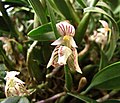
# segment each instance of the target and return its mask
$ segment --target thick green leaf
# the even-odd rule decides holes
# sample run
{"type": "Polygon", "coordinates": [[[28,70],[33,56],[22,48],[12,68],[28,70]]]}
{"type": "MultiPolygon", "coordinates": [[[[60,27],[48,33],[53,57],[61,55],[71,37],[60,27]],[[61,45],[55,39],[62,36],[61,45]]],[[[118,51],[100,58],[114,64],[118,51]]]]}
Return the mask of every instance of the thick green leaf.
{"type": "Polygon", "coordinates": [[[30,103],[28,99],[25,97],[21,97],[18,103],[30,103]]]}
{"type": "Polygon", "coordinates": [[[68,20],[72,20],[72,17],[69,9],[65,1],[66,0],[60,0],[62,1],[58,0],[53,0],[57,7],[60,11],[66,18],[68,20]]]}
{"type": "Polygon", "coordinates": [[[48,22],[47,18],[42,5],[40,1],[41,0],[28,0],[28,1],[34,10],[39,19],[42,25],[43,24],[44,24],[48,22]]]}
{"type": "Polygon", "coordinates": [[[76,41],[78,46],[79,46],[81,42],[84,37],[85,33],[89,23],[90,17],[90,13],[85,13],[77,28],[75,38],[76,41]]]}
{"type": "Polygon", "coordinates": [[[117,63],[114,63],[106,67],[96,74],[93,78],[92,82],[91,83],[85,91],[84,93],[85,93],[89,90],[94,87],[97,88],[109,90],[114,89],[120,89],[120,81],[119,83],[120,77],[120,62],[115,62],[117,63]]]}
{"type": "Polygon", "coordinates": [[[15,96],[17,97],[9,97],[3,100],[1,103],[18,103],[18,102],[20,98],[21,97],[15,96]]]}
{"type": "Polygon", "coordinates": [[[92,99],[87,97],[87,96],[75,94],[71,93],[67,93],[67,94],[72,96],[85,102],[86,103],[98,103],[96,101],[92,99]]]}
{"type": "Polygon", "coordinates": [[[56,37],[57,39],[59,36],[56,26],[56,19],[50,4],[48,1],[49,0],[46,0],[47,4],[47,8],[50,16],[51,22],[53,24],[51,24],[56,37]]]}
{"type": "Polygon", "coordinates": [[[67,65],[64,66],[65,78],[65,86],[68,91],[71,91],[72,87],[72,83],[73,83],[71,74],[70,73],[69,69],[67,65]]]}
{"type": "Polygon", "coordinates": [[[77,1],[81,6],[83,8],[87,7],[85,1],[83,0],[77,0],[77,1]]]}
{"type": "Polygon", "coordinates": [[[113,33],[112,34],[109,48],[107,52],[106,53],[106,54],[108,58],[109,61],[112,57],[116,47],[116,42],[119,36],[119,30],[116,22],[112,16],[111,16],[106,12],[102,9],[97,7],[88,7],[84,9],[84,12],[94,12],[103,14],[110,18],[110,19],[113,24],[114,31],[113,29],[112,31],[113,33]]]}
{"type": "Polygon", "coordinates": [[[44,41],[48,41],[55,40],[56,39],[53,31],[51,25],[51,23],[50,23],[43,25],[36,28],[32,30],[28,33],[28,36],[34,40],[44,41]]]}
{"type": "Polygon", "coordinates": [[[113,10],[105,3],[106,2],[100,1],[95,5],[98,6],[104,7],[111,11],[113,10]]]}

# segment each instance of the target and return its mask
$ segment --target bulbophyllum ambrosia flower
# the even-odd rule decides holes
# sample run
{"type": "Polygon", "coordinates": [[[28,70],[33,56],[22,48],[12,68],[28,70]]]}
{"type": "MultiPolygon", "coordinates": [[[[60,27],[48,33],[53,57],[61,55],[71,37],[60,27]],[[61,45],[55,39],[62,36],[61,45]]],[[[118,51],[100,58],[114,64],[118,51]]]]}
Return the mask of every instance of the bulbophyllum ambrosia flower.
{"type": "Polygon", "coordinates": [[[96,29],[98,30],[93,32],[95,33],[91,36],[90,37],[89,39],[92,41],[95,41],[97,43],[103,44],[102,45],[103,48],[106,43],[107,43],[108,39],[108,32],[111,32],[111,29],[109,27],[107,22],[103,20],[99,20],[100,23],[102,24],[103,28],[96,29]]]}
{"type": "Polygon", "coordinates": [[[107,40],[107,35],[103,35],[103,33],[99,33],[96,31],[94,31],[94,33],[90,38],[91,41],[95,41],[96,43],[105,44],[106,44],[107,40]]]}
{"type": "Polygon", "coordinates": [[[96,30],[102,33],[106,36],[109,34],[107,33],[111,31],[111,29],[109,27],[107,22],[103,20],[99,20],[100,23],[102,24],[103,28],[100,28],[96,30]]]}
{"type": "Polygon", "coordinates": [[[7,73],[5,78],[4,78],[6,81],[5,89],[5,93],[6,97],[15,96],[19,96],[28,95],[29,94],[24,85],[25,83],[23,81],[16,77],[15,76],[20,74],[20,72],[15,71],[11,71],[9,72],[5,72],[7,73]]]}
{"type": "Polygon", "coordinates": [[[58,67],[66,64],[66,62],[71,70],[75,70],[80,73],[82,73],[82,72],[79,66],[78,61],[78,54],[76,48],[77,46],[73,38],[75,34],[75,29],[73,25],[72,25],[67,21],[63,21],[61,22],[56,24],[57,29],[59,33],[61,36],[61,37],[54,41],[51,45],[57,45],[53,51],[50,59],[48,63],[47,68],[51,66],[51,65],[55,67],[58,67]]]}

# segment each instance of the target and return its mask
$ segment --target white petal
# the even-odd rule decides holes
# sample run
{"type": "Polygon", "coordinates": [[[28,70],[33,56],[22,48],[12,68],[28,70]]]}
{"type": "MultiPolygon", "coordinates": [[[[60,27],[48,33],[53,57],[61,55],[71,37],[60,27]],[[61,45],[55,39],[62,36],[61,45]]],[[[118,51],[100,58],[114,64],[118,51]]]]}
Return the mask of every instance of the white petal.
{"type": "Polygon", "coordinates": [[[75,42],[73,38],[74,37],[70,37],[70,43],[72,46],[73,47],[77,48],[78,47],[75,42]]]}
{"type": "Polygon", "coordinates": [[[57,48],[56,46],[52,53],[51,57],[47,65],[47,69],[48,68],[52,65],[53,65],[54,61],[55,63],[54,59],[55,55],[58,55],[58,48],[61,46],[57,46],[57,48]]]}
{"type": "Polygon", "coordinates": [[[76,48],[72,48],[72,55],[70,55],[70,57],[68,59],[68,65],[71,71],[76,71],[82,74],[82,72],[79,66],[78,61],[78,56],[76,48]]]}
{"type": "Polygon", "coordinates": [[[63,37],[61,37],[59,38],[52,43],[51,45],[59,45],[63,43],[63,37]]]}
{"type": "Polygon", "coordinates": [[[95,42],[98,43],[105,44],[107,41],[107,37],[101,33],[98,33],[96,37],[96,38],[95,42]]]}
{"type": "Polygon", "coordinates": [[[71,49],[65,46],[60,46],[59,50],[58,51],[58,64],[63,65],[65,65],[68,58],[72,53],[71,49]]]}
{"type": "Polygon", "coordinates": [[[103,20],[99,20],[99,21],[103,26],[104,28],[108,28],[108,23],[107,22],[103,20]]]}
{"type": "Polygon", "coordinates": [[[7,80],[7,79],[15,77],[15,76],[20,74],[20,72],[14,71],[7,72],[9,71],[5,72],[7,73],[5,78],[3,79],[7,80]]]}
{"type": "Polygon", "coordinates": [[[79,66],[78,61],[78,54],[76,48],[73,48],[74,61],[74,64],[76,71],[82,74],[82,72],[79,66]]]}
{"type": "Polygon", "coordinates": [[[61,36],[62,34],[62,36],[67,35],[74,36],[75,34],[75,30],[74,26],[67,22],[68,21],[63,21],[61,22],[56,24],[57,29],[61,36]]]}
{"type": "Polygon", "coordinates": [[[24,82],[18,78],[16,77],[14,77],[14,81],[21,84],[25,84],[25,82],[24,82]]]}
{"type": "Polygon", "coordinates": [[[106,33],[107,31],[106,32],[105,28],[100,28],[96,30],[102,33],[106,33]]]}

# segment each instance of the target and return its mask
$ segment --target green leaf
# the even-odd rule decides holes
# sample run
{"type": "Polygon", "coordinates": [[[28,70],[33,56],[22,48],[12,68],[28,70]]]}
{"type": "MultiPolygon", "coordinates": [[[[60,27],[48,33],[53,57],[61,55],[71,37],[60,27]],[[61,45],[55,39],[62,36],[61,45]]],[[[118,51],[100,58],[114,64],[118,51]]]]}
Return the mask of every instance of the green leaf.
{"type": "Polygon", "coordinates": [[[70,73],[69,69],[67,65],[64,66],[65,78],[65,86],[68,91],[71,91],[72,87],[72,77],[70,73]]]}
{"type": "Polygon", "coordinates": [[[94,76],[92,81],[90,85],[88,87],[83,94],[87,92],[92,88],[93,88],[93,87],[107,90],[116,89],[120,89],[120,81],[119,83],[120,77],[120,62],[115,62],[117,63],[114,63],[106,67],[99,72],[94,76]]]}
{"type": "Polygon", "coordinates": [[[25,97],[21,97],[18,103],[30,103],[28,99],[25,97]]]}
{"type": "Polygon", "coordinates": [[[100,59],[100,63],[99,70],[105,68],[103,67],[107,66],[108,62],[108,59],[105,53],[103,52],[105,51],[100,50],[101,58],[100,59]]]}
{"type": "Polygon", "coordinates": [[[109,48],[106,53],[106,54],[108,58],[109,61],[112,57],[116,47],[116,42],[119,36],[119,30],[116,22],[113,17],[112,17],[106,12],[102,9],[97,7],[88,7],[84,9],[84,12],[88,12],[88,13],[90,12],[94,12],[103,14],[107,16],[108,18],[109,16],[109,18],[113,24],[114,31],[112,30],[113,33],[112,34],[109,48]]]}
{"type": "Polygon", "coordinates": [[[87,7],[85,1],[83,0],[77,0],[77,1],[81,6],[83,8],[87,7]]]}
{"type": "Polygon", "coordinates": [[[65,1],[66,0],[60,0],[62,1],[58,0],[53,0],[57,7],[64,16],[65,16],[67,20],[72,20],[71,14],[69,9],[65,1]]]}
{"type": "Polygon", "coordinates": [[[42,5],[40,1],[41,0],[28,0],[28,1],[34,10],[39,19],[42,25],[43,24],[44,24],[48,22],[47,18],[42,5]]]}
{"type": "Polygon", "coordinates": [[[14,97],[9,97],[3,100],[1,103],[18,103],[18,102],[20,98],[21,97],[16,96],[14,97]]]}
{"type": "Polygon", "coordinates": [[[105,3],[106,2],[100,1],[95,5],[98,6],[104,7],[111,11],[113,10],[105,3]]]}
{"type": "Polygon", "coordinates": [[[75,38],[76,41],[78,46],[79,46],[81,42],[84,37],[86,30],[88,26],[90,17],[90,13],[85,13],[77,28],[75,38]]]}
{"type": "Polygon", "coordinates": [[[75,94],[71,93],[67,93],[67,94],[72,96],[76,98],[85,102],[86,103],[98,103],[96,101],[92,99],[87,97],[87,96],[75,94]]]}
{"type": "Polygon", "coordinates": [[[51,25],[51,23],[50,23],[43,25],[36,28],[30,31],[28,34],[29,37],[34,40],[44,41],[48,41],[55,40],[56,39],[53,31],[51,25]]]}
{"type": "Polygon", "coordinates": [[[57,39],[59,36],[56,26],[56,19],[50,4],[48,1],[49,0],[46,0],[47,4],[47,8],[50,16],[50,18],[52,25],[53,30],[57,39]]]}

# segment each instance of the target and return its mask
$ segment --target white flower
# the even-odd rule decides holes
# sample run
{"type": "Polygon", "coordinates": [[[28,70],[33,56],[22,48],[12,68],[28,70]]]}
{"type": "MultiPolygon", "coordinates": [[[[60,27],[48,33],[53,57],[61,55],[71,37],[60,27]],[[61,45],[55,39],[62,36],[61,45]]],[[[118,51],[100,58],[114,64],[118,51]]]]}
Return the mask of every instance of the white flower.
{"type": "MultiPolygon", "coordinates": [[[[91,36],[90,37],[89,39],[92,41],[95,41],[97,43],[103,44],[102,45],[103,48],[106,43],[107,43],[108,39],[108,33],[109,31],[111,34],[111,29],[109,27],[107,22],[103,20],[100,20],[98,21],[102,24],[103,28],[96,29],[98,30],[93,32],[95,33],[91,36]],[[98,32],[97,33],[97,31],[98,31],[98,32]]],[[[110,33],[109,35],[109,40],[110,38],[110,33]]]]}
{"type": "Polygon", "coordinates": [[[111,30],[109,27],[107,22],[103,20],[99,20],[99,22],[102,24],[103,28],[100,28],[96,30],[102,33],[107,36],[108,35],[108,31],[112,31],[111,30]]]}
{"type": "Polygon", "coordinates": [[[78,64],[78,56],[76,48],[77,46],[73,38],[73,37],[75,34],[75,30],[74,26],[73,26],[67,21],[62,21],[64,22],[57,23],[56,26],[58,31],[61,36],[61,37],[54,41],[51,45],[57,45],[53,51],[50,59],[48,63],[47,68],[51,66],[51,65],[55,67],[58,67],[62,65],[66,65],[66,62],[71,70],[75,70],[80,73],[82,73],[82,72],[78,64]]]}
{"type": "Polygon", "coordinates": [[[97,42],[95,43],[106,44],[107,40],[107,35],[103,35],[103,33],[99,33],[96,31],[93,32],[95,33],[91,36],[90,37],[89,39],[92,41],[93,41],[97,42]]]}
{"type": "Polygon", "coordinates": [[[24,85],[25,83],[21,80],[14,76],[21,74],[20,73],[15,71],[11,71],[9,72],[5,72],[7,73],[5,78],[4,78],[6,81],[5,89],[5,93],[6,97],[13,96],[21,96],[29,94],[24,85]]]}

